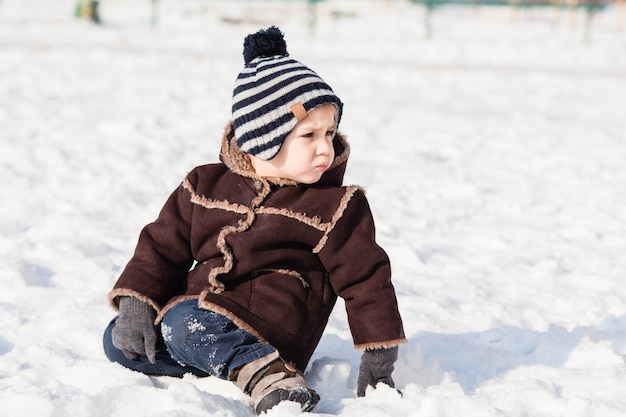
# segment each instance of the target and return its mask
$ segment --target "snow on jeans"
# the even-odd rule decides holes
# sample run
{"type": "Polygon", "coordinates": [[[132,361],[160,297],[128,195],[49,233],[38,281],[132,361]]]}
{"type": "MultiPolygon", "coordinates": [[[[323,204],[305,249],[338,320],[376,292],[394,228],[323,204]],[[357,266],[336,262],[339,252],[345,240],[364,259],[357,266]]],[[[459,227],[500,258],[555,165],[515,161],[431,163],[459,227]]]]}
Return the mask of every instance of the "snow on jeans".
{"type": "Polygon", "coordinates": [[[274,352],[275,348],[258,340],[255,336],[238,327],[229,319],[223,315],[199,307],[197,300],[188,300],[175,305],[164,317],[161,325],[161,329],[164,341],[171,356],[181,364],[191,366],[223,379],[227,379],[229,372],[238,367],[274,352]]]}
{"type": "Polygon", "coordinates": [[[231,320],[220,314],[200,308],[196,300],[188,300],[175,305],[164,317],[161,324],[162,339],[159,344],[164,344],[157,354],[155,365],[150,363],[146,357],[142,356],[132,360],[127,359],[112,343],[111,332],[116,320],[111,321],[104,334],[104,350],[109,359],[133,370],[151,375],[162,375],[180,377],[187,373],[203,376],[211,375],[225,379],[233,369],[274,352],[275,348],[259,341],[256,337],[235,325],[231,320]]]}

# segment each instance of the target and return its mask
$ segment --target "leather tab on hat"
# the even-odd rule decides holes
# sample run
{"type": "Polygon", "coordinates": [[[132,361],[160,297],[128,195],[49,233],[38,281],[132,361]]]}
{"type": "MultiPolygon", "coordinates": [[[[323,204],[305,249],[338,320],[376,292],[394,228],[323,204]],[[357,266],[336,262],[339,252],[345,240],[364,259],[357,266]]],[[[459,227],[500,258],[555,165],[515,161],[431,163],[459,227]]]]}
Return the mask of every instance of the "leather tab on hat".
{"type": "Polygon", "coordinates": [[[291,110],[294,115],[299,122],[306,118],[309,115],[301,102],[298,102],[292,106],[291,110]]]}

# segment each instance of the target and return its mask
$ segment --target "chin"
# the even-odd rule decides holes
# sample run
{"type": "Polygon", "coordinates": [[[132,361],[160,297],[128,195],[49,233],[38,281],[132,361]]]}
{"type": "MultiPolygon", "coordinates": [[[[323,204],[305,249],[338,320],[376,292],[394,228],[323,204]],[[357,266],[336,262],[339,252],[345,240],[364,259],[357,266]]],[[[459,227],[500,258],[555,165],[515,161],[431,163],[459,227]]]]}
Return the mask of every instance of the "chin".
{"type": "Polygon", "coordinates": [[[317,183],[321,178],[322,175],[318,175],[313,177],[308,177],[307,179],[303,179],[301,182],[309,185],[317,183]]]}
{"type": "Polygon", "coordinates": [[[318,179],[302,179],[298,181],[299,183],[309,185],[314,184],[319,181],[320,178],[316,178],[318,179]]]}

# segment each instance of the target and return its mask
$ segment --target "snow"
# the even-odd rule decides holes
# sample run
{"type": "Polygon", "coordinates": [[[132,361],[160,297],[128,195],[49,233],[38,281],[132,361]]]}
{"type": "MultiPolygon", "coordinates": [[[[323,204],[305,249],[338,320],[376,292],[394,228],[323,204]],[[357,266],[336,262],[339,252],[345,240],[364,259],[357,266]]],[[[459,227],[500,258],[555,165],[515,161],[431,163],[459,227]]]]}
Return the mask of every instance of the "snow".
{"type": "MultiPolygon", "coordinates": [[[[354,148],[345,182],[365,185],[377,223],[378,240],[392,258],[395,284],[409,342],[401,347],[394,377],[400,393],[383,385],[360,399],[354,394],[360,354],[354,350],[341,302],[337,307],[305,376],[323,398],[311,415],[352,417],[409,416],[623,416],[626,412],[626,291],[621,283],[626,269],[626,13],[615,4],[595,15],[589,27],[584,13],[546,7],[522,10],[499,7],[440,7],[431,15],[432,37],[426,37],[424,8],[405,0],[369,1],[327,0],[317,5],[316,25],[312,26],[306,1],[160,0],[157,26],[152,26],[149,0],[101,0],[102,27],[73,16],[74,0],[3,0],[0,5],[0,411],[7,416],[67,417],[186,416],[253,416],[248,400],[231,383],[213,378],[150,378],[108,362],[101,349],[102,330],[113,316],[105,297],[132,253],[140,229],[152,219],[186,172],[197,165],[216,161],[222,129],[229,117],[233,82],[242,65],[241,46],[244,35],[275,23],[285,32],[291,55],[321,73],[346,104],[341,128],[354,148]]],[[[284,403],[267,413],[272,417],[301,415],[295,403],[284,403]]]]}

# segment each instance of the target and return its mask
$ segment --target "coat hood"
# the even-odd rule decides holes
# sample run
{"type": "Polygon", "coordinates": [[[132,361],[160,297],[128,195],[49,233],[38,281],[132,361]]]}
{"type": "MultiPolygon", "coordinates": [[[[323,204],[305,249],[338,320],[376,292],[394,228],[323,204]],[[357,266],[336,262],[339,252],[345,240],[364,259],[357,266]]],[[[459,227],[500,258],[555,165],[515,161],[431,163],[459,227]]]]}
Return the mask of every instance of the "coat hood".
{"type": "MultiPolygon", "coordinates": [[[[225,129],[222,141],[220,156],[220,160],[233,172],[242,176],[255,179],[260,179],[251,164],[249,155],[242,151],[237,144],[235,136],[232,122],[229,122],[225,129]]],[[[345,136],[341,132],[337,132],[334,139],[333,144],[335,152],[335,157],[333,162],[329,168],[322,176],[319,181],[312,185],[342,186],[343,180],[350,152],[350,147],[345,136]]],[[[290,185],[298,185],[295,181],[282,178],[265,178],[266,180],[279,186],[290,185]]]]}

